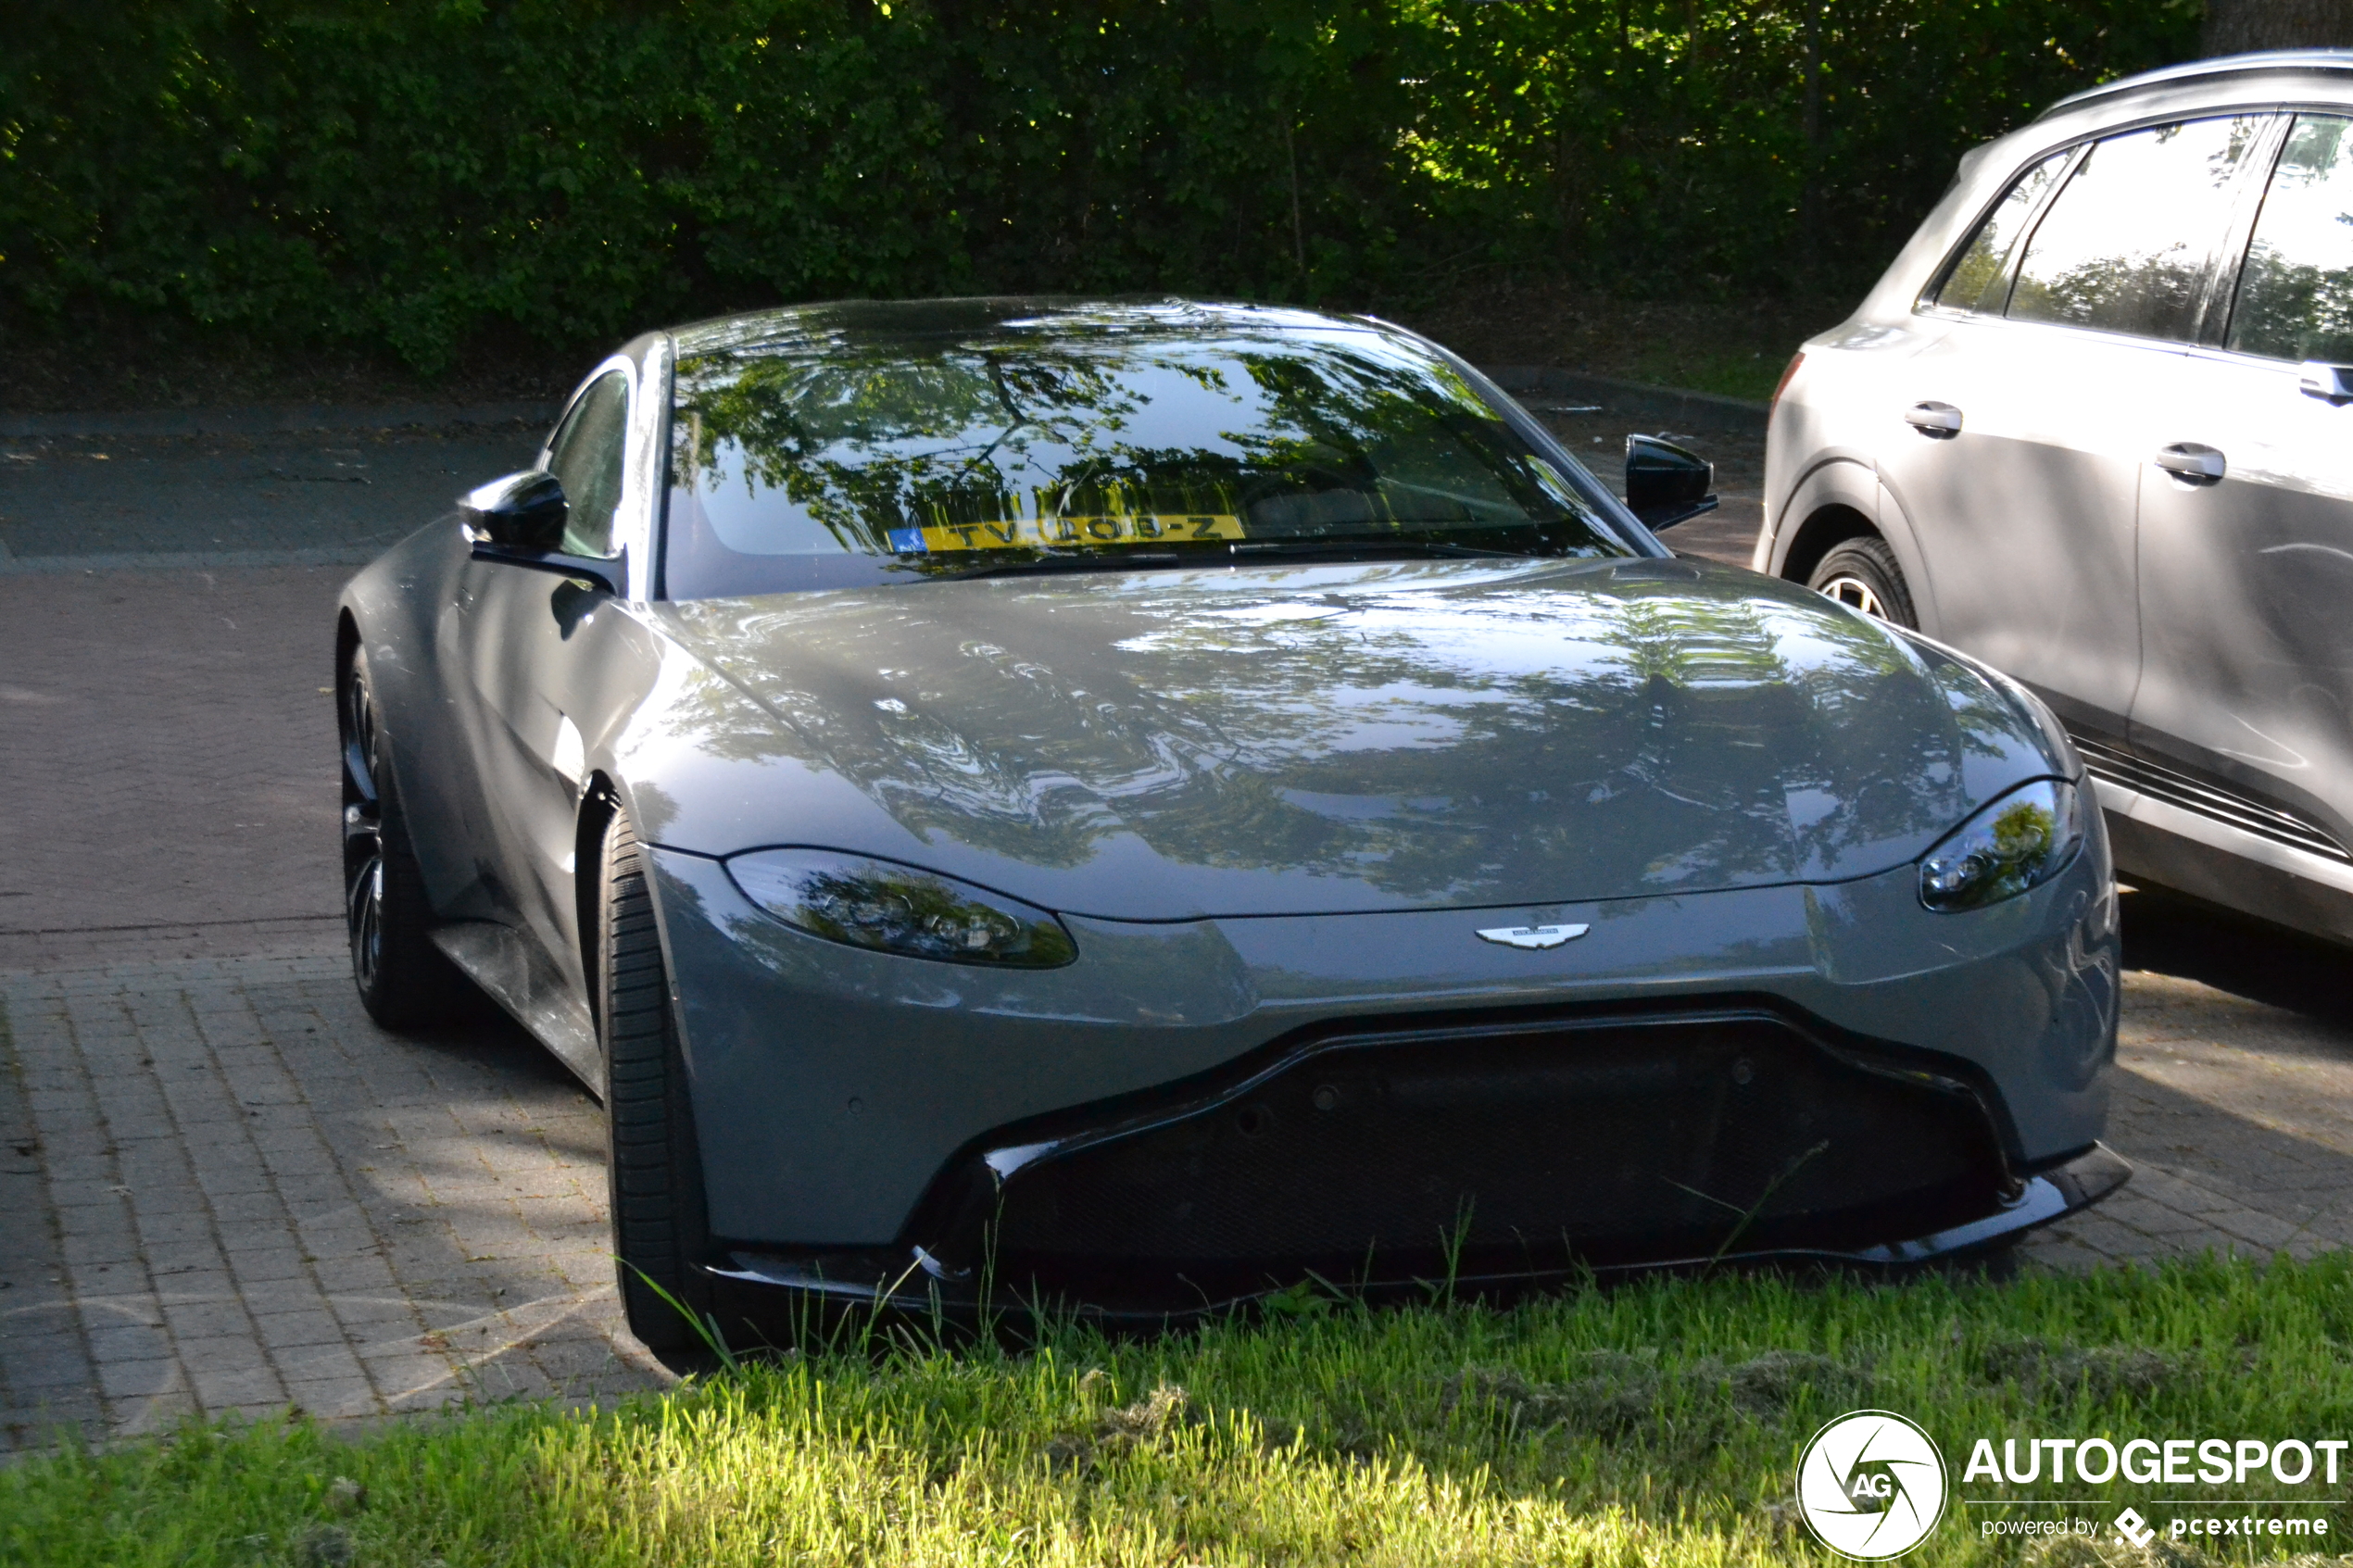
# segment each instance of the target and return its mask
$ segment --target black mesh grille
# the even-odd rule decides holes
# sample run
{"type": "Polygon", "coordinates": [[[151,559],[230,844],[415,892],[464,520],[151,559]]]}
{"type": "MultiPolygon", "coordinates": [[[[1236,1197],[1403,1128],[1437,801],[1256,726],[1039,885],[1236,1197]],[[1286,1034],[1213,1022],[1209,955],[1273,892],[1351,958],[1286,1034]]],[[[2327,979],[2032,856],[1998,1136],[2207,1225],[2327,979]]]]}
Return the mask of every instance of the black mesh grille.
{"type": "Polygon", "coordinates": [[[1008,1273],[1116,1287],[1151,1273],[1247,1288],[1310,1268],[1360,1277],[1425,1268],[1452,1250],[1465,1272],[1709,1255],[1740,1227],[1736,1248],[1846,1247],[1914,1237],[1985,1214],[1998,1200],[2005,1170],[1983,1109],[1971,1094],[1856,1064],[1769,1017],[1732,1016],[1337,1043],[1307,1052],[1247,1084],[1114,1128],[1063,1137],[1053,1153],[1014,1170],[995,1195],[997,1265],[1008,1273]]]}

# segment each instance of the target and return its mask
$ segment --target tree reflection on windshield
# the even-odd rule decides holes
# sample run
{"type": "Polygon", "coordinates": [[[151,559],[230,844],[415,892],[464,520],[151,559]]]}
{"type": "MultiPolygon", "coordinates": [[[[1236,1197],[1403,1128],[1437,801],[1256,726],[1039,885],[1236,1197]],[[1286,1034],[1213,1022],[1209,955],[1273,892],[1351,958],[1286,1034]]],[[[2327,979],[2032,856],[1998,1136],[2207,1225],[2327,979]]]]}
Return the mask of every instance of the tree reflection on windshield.
{"type": "Polygon", "coordinates": [[[665,590],[679,598],[946,575],[1064,558],[1224,554],[1239,542],[1465,546],[1546,556],[1624,554],[1574,476],[1528,445],[1450,364],[1408,338],[1376,330],[1209,331],[1144,308],[1059,316],[958,333],[833,332],[778,345],[726,348],[685,358],[678,368],[665,590]]]}

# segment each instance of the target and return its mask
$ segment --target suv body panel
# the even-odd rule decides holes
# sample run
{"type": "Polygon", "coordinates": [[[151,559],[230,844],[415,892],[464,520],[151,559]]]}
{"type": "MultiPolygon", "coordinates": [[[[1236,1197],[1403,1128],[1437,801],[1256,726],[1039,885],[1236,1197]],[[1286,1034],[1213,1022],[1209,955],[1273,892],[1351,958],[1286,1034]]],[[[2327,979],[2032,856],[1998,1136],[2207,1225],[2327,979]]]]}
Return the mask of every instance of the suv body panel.
{"type": "MultiPolygon", "coordinates": [[[[2305,395],[2296,364],[2224,348],[2233,285],[2280,150],[2298,111],[2353,119],[2353,51],[2251,56],[2184,67],[2085,93],[1963,157],[1955,182],[1851,318],[1806,343],[1769,426],[1757,570],[1803,580],[1829,541],[1864,521],[1886,541],[1904,570],[1922,630],[2007,670],[2036,689],[2092,747],[2121,872],[2343,941],[2353,937],[2353,405],[2305,395]],[[2193,325],[2172,339],[2138,336],[1946,308],[1926,297],[2016,181],[2044,157],[2141,129],[2225,116],[2268,117],[2233,177],[2193,325]],[[2229,466],[2220,482],[2185,479],[2154,466],[2158,450],[2181,442],[2220,450],[2229,466]],[[1932,440],[1904,421],[1906,408],[1931,399],[1962,409],[1961,433],[1932,440]]],[[[2034,209],[2003,263],[2010,276],[2071,177],[2072,160],[2034,209]]]]}

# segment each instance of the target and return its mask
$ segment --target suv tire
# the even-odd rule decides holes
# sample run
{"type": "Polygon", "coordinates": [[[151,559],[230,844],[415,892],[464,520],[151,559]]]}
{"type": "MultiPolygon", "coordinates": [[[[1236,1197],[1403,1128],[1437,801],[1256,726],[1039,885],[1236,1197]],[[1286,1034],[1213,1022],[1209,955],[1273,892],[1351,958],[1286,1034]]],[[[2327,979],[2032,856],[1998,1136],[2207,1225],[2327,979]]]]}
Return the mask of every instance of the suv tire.
{"type": "Polygon", "coordinates": [[[1905,578],[1894,554],[1884,540],[1873,534],[1844,540],[1826,553],[1807,579],[1807,586],[1851,608],[1907,629],[1918,630],[1917,613],[1905,578]]]}

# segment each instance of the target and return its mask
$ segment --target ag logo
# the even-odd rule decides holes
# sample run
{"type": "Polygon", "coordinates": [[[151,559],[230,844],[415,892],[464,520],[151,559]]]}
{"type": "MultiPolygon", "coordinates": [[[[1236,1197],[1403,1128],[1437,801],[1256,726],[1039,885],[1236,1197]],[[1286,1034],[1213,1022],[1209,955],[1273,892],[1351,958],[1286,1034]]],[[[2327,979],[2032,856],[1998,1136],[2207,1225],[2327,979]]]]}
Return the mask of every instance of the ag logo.
{"type": "Polygon", "coordinates": [[[1866,1411],[1846,1414],[1828,1424],[1810,1439],[1800,1460],[1797,1482],[1798,1508],[1818,1537],[1834,1552],[1858,1561],[1881,1561],[1899,1556],[1919,1544],[1940,1520],[1947,1499],[1947,1474],[1940,1453],[1926,1434],[1909,1420],[1888,1411],[1866,1411]]]}

